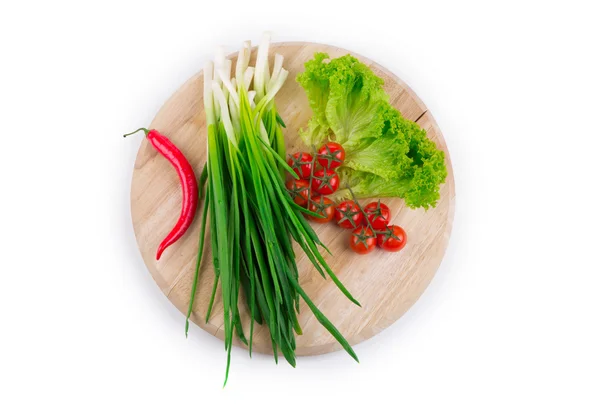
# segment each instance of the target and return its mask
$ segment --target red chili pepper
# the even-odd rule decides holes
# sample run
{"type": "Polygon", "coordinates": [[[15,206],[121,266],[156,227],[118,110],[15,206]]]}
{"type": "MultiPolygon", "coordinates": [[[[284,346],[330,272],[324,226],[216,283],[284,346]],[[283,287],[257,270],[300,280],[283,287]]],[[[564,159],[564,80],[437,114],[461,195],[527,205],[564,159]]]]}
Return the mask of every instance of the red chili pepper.
{"type": "Polygon", "coordinates": [[[176,225],[160,244],[157,250],[156,259],[159,260],[164,250],[179,239],[186,231],[190,226],[194,218],[196,212],[198,200],[198,186],[194,172],[191,166],[181,151],[166,137],[155,130],[149,130],[145,128],[141,128],[131,133],[123,135],[125,137],[142,130],[154,148],[170,162],[176,170],[179,176],[182,188],[183,195],[181,213],[176,225]]]}

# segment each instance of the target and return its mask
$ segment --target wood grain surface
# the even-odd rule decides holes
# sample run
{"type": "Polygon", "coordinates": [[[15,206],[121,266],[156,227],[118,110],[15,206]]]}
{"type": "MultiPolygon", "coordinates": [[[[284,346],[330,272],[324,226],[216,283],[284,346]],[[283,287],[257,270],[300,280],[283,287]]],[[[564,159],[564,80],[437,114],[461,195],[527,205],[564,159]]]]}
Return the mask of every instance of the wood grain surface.
{"type": "MultiPolygon", "coordinates": [[[[408,234],[408,245],[398,253],[389,253],[379,250],[365,256],[354,254],[348,247],[350,232],[332,224],[313,224],[314,229],[334,254],[325,258],[339,278],[363,306],[358,307],[349,302],[331,281],[322,278],[298,248],[299,282],[322,312],[332,321],[352,345],[374,336],[400,318],[418,299],[430,282],[444,255],[452,227],[455,193],[453,172],[445,141],[434,119],[425,106],[408,86],[386,69],[359,55],[354,54],[384,80],[392,104],[407,118],[417,122],[446,154],[448,177],[441,189],[441,198],[436,208],[427,211],[407,209],[401,199],[382,199],[392,210],[392,223],[402,226],[408,234]]],[[[131,188],[131,208],[133,224],[139,248],[146,265],[161,290],[182,313],[186,313],[190,294],[197,251],[201,214],[197,215],[191,229],[176,243],[165,251],[160,261],[155,260],[156,248],[177,221],[181,205],[181,191],[177,175],[169,163],[144,139],[136,159],[131,188]]],[[[150,125],[170,138],[190,160],[198,178],[206,158],[206,128],[203,107],[203,77],[201,72],[189,80],[166,102],[150,125]]],[[[311,43],[274,43],[271,47],[271,62],[275,51],[285,56],[284,66],[291,74],[276,99],[278,110],[288,127],[284,131],[288,153],[306,149],[297,134],[312,115],[305,92],[295,81],[296,75],[303,71],[303,65],[316,51],[327,52],[333,58],[352,52],[330,46],[311,43]]],[[[207,242],[198,287],[192,321],[215,336],[223,338],[223,310],[219,293],[209,323],[204,323],[213,277],[210,248],[207,242]]],[[[319,324],[306,305],[302,303],[299,321],[304,334],[297,337],[297,355],[312,355],[330,352],[341,348],[330,334],[319,324]]],[[[256,325],[253,350],[268,353],[272,351],[267,328],[256,325]]],[[[247,333],[249,320],[244,301],[240,308],[247,333]]]]}

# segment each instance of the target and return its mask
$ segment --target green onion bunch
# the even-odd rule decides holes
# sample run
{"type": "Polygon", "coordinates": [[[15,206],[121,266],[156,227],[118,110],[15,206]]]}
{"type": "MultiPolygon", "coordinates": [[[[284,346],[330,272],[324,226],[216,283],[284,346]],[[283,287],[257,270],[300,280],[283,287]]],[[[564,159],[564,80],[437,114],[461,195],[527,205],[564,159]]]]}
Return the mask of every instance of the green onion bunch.
{"type": "MultiPolygon", "coordinates": [[[[245,42],[238,56],[233,77],[231,60],[226,59],[222,51],[218,52],[214,63],[208,62],[204,71],[204,106],[206,115],[208,156],[206,168],[207,191],[204,201],[198,255],[188,314],[188,319],[192,311],[205,237],[207,218],[209,222],[214,271],[214,282],[206,319],[208,323],[217,288],[221,289],[224,311],[225,348],[227,352],[226,384],[230,365],[232,343],[234,335],[246,345],[251,356],[254,324],[266,324],[269,329],[275,362],[280,352],[291,366],[295,366],[295,334],[303,334],[297,318],[301,296],[319,321],[354,359],[358,360],[350,345],[337,329],[318,309],[299,284],[293,240],[299,245],[317,270],[324,278],[326,273],[349,300],[359,305],[335,275],[319,251],[319,246],[328,251],[302,214],[310,211],[294,203],[284,187],[286,172],[298,178],[285,161],[285,147],[282,129],[283,122],[276,109],[274,99],[289,74],[283,67],[283,56],[276,53],[271,73],[269,67],[269,35],[265,34],[258,48],[255,66],[250,68],[251,43],[245,42]],[[243,304],[243,296],[251,316],[248,339],[243,329],[239,309],[243,304]]],[[[186,334],[190,323],[186,319],[186,334]]]]}

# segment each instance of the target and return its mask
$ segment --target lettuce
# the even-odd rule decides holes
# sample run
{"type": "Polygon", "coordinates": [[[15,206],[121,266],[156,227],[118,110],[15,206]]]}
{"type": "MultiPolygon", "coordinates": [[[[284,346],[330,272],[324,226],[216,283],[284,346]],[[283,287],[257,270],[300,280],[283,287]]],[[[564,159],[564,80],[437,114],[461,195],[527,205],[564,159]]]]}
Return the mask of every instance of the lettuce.
{"type": "MultiPolygon", "coordinates": [[[[417,124],[402,117],[400,113],[390,105],[388,96],[383,89],[383,80],[375,75],[368,67],[350,55],[330,60],[326,53],[316,53],[314,58],[305,64],[305,71],[297,76],[297,80],[306,91],[313,114],[306,129],[299,133],[306,145],[318,147],[328,140],[334,140],[342,145],[346,152],[346,159],[343,166],[338,170],[342,186],[349,185],[358,197],[402,197],[410,208],[434,208],[439,197],[439,185],[445,181],[447,173],[444,161],[444,155],[417,124]]],[[[336,198],[350,197],[348,190],[341,190],[336,198]]]]}

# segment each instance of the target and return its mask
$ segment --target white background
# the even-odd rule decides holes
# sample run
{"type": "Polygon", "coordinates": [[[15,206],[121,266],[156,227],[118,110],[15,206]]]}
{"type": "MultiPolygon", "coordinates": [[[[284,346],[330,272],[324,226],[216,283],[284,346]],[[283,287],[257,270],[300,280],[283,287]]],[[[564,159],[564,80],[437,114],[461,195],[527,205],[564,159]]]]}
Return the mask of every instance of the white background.
{"type": "Polygon", "coordinates": [[[496,405],[600,405],[600,293],[599,238],[600,133],[598,126],[600,79],[598,10],[590,2],[474,1],[389,1],[264,1],[74,2],[2,2],[0,9],[0,174],[1,178],[0,405],[99,405],[297,404],[496,405]],[[275,41],[314,41],[345,47],[381,63],[406,81],[427,104],[447,138],[456,177],[457,207],[454,229],[447,254],[434,280],[418,303],[399,321],[379,335],[355,348],[362,362],[356,365],[344,352],[300,359],[296,370],[257,354],[251,361],[243,350],[234,349],[230,383],[221,389],[226,357],[221,342],[195,326],[188,341],[183,337],[183,318],[154,284],[139,255],[130,222],[129,190],[134,158],[142,136],[123,140],[120,134],[149,123],[163,102],[188,78],[198,71],[219,43],[235,50],[244,39],[258,40],[263,30],[273,30],[275,41]]]}

